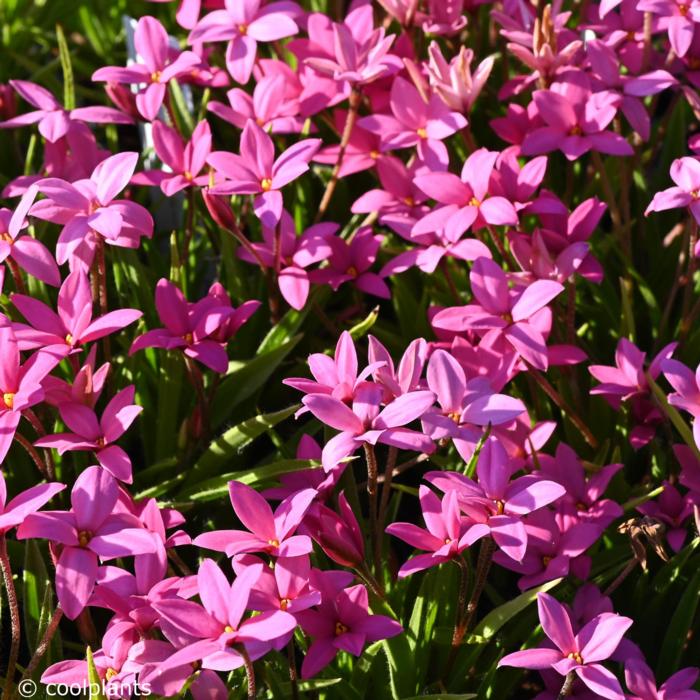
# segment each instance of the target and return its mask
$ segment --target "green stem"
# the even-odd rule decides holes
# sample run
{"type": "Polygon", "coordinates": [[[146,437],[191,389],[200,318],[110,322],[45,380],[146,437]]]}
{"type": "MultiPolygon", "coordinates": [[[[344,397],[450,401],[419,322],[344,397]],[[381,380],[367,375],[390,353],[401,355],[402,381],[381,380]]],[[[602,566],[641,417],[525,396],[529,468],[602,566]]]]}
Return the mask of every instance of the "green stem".
{"type": "Polygon", "coordinates": [[[9,698],[20,648],[21,634],[20,618],[18,601],[14,584],[10,560],[7,549],[6,536],[0,535],[0,567],[7,595],[8,604],[10,612],[11,634],[11,643],[7,666],[7,671],[4,686],[3,696],[9,698]]]}

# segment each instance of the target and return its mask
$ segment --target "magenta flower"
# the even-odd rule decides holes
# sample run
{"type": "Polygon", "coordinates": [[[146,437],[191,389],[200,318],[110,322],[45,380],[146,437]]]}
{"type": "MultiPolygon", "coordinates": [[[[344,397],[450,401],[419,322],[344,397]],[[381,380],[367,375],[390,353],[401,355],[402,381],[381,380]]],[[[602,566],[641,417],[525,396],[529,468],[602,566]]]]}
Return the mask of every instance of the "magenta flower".
{"type": "Polygon", "coordinates": [[[39,484],[23,491],[7,502],[7,491],[5,479],[0,470],[0,537],[16,526],[21,524],[29,514],[37,511],[41,508],[57,493],[65,489],[65,485],[60,483],[53,483],[39,484]]]}
{"type": "Polygon", "coordinates": [[[299,11],[297,4],[286,0],[263,5],[261,0],[225,0],[225,9],[216,10],[203,17],[191,31],[188,39],[190,43],[227,41],[226,64],[229,72],[236,82],[243,84],[249,81],[256,59],[258,42],[273,42],[296,34],[299,28],[293,18],[299,11]]]}
{"type": "Polygon", "coordinates": [[[696,24],[700,22],[700,3],[696,0],[641,0],[637,5],[638,11],[649,12],[661,18],[668,33],[668,37],[672,48],[679,57],[684,57],[692,44],[696,24]]]}
{"type": "Polygon", "coordinates": [[[374,380],[383,386],[389,398],[395,397],[421,388],[422,384],[421,376],[425,365],[428,353],[428,344],[423,338],[418,338],[409,344],[403,354],[397,367],[387,349],[373,335],[368,336],[369,343],[368,358],[373,368],[372,373],[374,380]]]}
{"type": "Polygon", "coordinates": [[[638,506],[637,510],[641,513],[665,524],[666,528],[665,536],[672,550],[677,553],[682,549],[688,534],[686,522],[692,515],[695,499],[692,494],[683,495],[669,482],[663,481],[664,491],[655,499],[638,506]]]}
{"type": "Polygon", "coordinates": [[[385,529],[387,533],[397,537],[414,547],[430,552],[412,557],[400,567],[398,574],[400,579],[412,574],[443,563],[457,557],[477,540],[490,532],[484,524],[463,521],[461,517],[457,494],[455,490],[448,491],[441,501],[427,486],[421,485],[419,489],[419,497],[424,519],[427,529],[420,528],[414,524],[406,522],[394,522],[385,529]]]}
{"type": "Polygon", "coordinates": [[[30,235],[22,235],[22,230],[26,225],[25,217],[35,198],[37,191],[36,186],[32,185],[27,190],[14,212],[4,208],[0,209],[0,263],[9,258],[28,274],[52,286],[59,286],[61,281],[59,270],[53,256],[42,243],[30,235]]]}
{"type": "Polygon", "coordinates": [[[310,281],[317,284],[328,284],[335,292],[343,283],[350,282],[361,291],[378,297],[387,299],[391,297],[390,290],[382,278],[376,273],[369,271],[375,261],[382,241],[382,236],[373,234],[371,227],[362,227],[355,234],[349,242],[337,236],[327,237],[326,242],[331,250],[327,266],[309,272],[310,281]]]}
{"type": "Polygon", "coordinates": [[[206,105],[209,111],[240,129],[244,128],[250,119],[265,130],[274,133],[300,133],[304,126],[304,121],[299,115],[299,100],[287,97],[285,76],[278,73],[262,77],[257,82],[252,96],[240,88],[235,88],[226,93],[230,107],[218,101],[211,101],[206,105]]]}
{"type": "Polygon", "coordinates": [[[563,529],[563,518],[549,509],[543,508],[529,515],[524,519],[528,545],[525,555],[521,561],[516,561],[502,552],[495,552],[494,561],[500,565],[521,575],[517,587],[524,590],[573,573],[580,575],[579,562],[583,562],[582,554],[600,538],[602,531],[597,524],[586,522],[571,523],[567,529],[563,529]]]}
{"type": "Polygon", "coordinates": [[[653,672],[646,663],[640,659],[633,658],[625,662],[625,680],[627,687],[634,695],[628,696],[628,700],[700,700],[700,693],[692,689],[698,678],[699,672],[697,668],[685,668],[672,675],[659,687],[657,687],[653,672]]]}
{"type": "Polygon", "coordinates": [[[473,330],[489,338],[502,337],[520,356],[537,369],[546,369],[549,363],[544,330],[551,326],[551,313],[547,307],[548,303],[564,290],[563,285],[551,280],[537,280],[518,292],[509,289],[507,276],[500,266],[488,258],[479,258],[475,262],[470,273],[470,280],[473,294],[477,303],[465,306],[448,308],[438,312],[432,320],[432,324],[436,329],[457,332],[473,330]]]}
{"type": "Polygon", "coordinates": [[[557,483],[531,475],[523,476],[511,481],[515,468],[500,442],[493,436],[488,438],[479,455],[477,466],[478,483],[457,472],[429,472],[424,478],[445,493],[456,492],[460,507],[467,515],[469,519],[484,526],[474,532],[480,537],[490,535],[498,547],[508,556],[517,561],[522,561],[527,547],[527,534],[522,517],[555,501],[564,495],[566,489],[557,483]]]}
{"type": "Polygon", "coordinates": [[[603,498],[604,493],[615,474],[622,469],[622,465],[618,463],[603,466],[594,474],[587,478],[583,465],[572,448],[564,443],[558,443],[554,458],[543,453],[538,456],[543,475],[559,484],[566,490],[558,504],[559,511],[565,518],[567,529],[570,524],[577,525],[581,522],[589,522],[597,526],[601,534],[616,518],[623,514],[621,506],[613,500],[603,498]]]}
{"type": "Polygon", "coordinates": [[[196,579],[201,605],[191,601],[173,598],[163,599],[153,604],[161,618],[164,635],[174,644],[182,647],[155,669],[156,676],[183,665],[190,665],[188,676],[193,672],[191,664],[200,660],[202,668],[227,671],[243,666],[244,659],[235,646],[244,645],[252,658],[259,658],[269,647],[265,644],[289,633],[296,627],[296,619],[289,613],[280,610],[268,611],[242,621],[243,615],[248,605],[251,589],[262,573],[263,564],[253,564],[245,568],[231,585],[214,560],[206,559],[200,564],[196,579]]]}
{"type": "Polygon", "coordinates": [[[97,346],[92,345],[86,361],[75,374],[71,383],[54,376],[47,376],[42,383],[46,394],[44,401],[50,405],[57,407],[64,403],[81,403],[93,408],[100,397],[110,370],[110,363],[105,363],[95,370],[95,361],[97,346]]]}
{"type": "Polygon", "coordinates": [[[446,166],[449,161],[447,149],[442,141],[456,133],[467,125],[467,119],[458,112],[451,111],[441,98],[434,93],[426,103],[415,86],[400,77],[396,77],[393,82],[390,101],[391,115],[377,114],[359,119],[359,126],[381,137],[382,150],[386,151],[417,146],[419,158],[435,169],[441,165],[446,166]]]}
{"type": "Polygon", "coordinates": [[[208,122],[202,121],[196,127],[189,142],[185,143],[176,130],[160,121],[154,121],[152,133],[155,151],[162,163],[170,168],[170,172],[159,170],[148,170],[134,175],[131,179],[132,184],[158,185],[166,196],[171,196],[186,188],[194,186],[206,186],[211,179],[208,173],[200,174],[211,151],[211,132],[208,122]]]}
{"type": "Polygon", "coordinates": [[[114,396],[107,405],[99,419],[93,409],[83,404],[67,403],[58,407],[62,419],[71,432],[49,435],[41,438],[34,444],[39,447],[58,449],[59,454],[63,454],[67,451],[92,451],[100,464],[118,480],[131,484],[132,478],[132,463],[126,452],[114,443],[127,431],[131,424],[142,411],[142,407],[134,404],[135,386],[129,386],[114,396]]]}
{"type": "Polygon", "coordinates": [[[130,124],[134,121],[126,114],[114,108],[99,106],[78,108],[71,110],[65,110],[62,106],[48,90],[32,82],[20,80],[11,80],[10,84],[23,98],[37,109],[19,116],[14,117],[0,123],[0,128],[10,128],[37,123],[40,134],[50,143],[55,143],[69,132],[75,126],[75,122],[88,122],[106,124],[130,124]]]}
{"type": "Polygon", "coordinates": [[[645,212],[645,216],[654,211],[662,211],[674,208],[682,208],[687,207],[697,222],[700,222],[700,180],[700,161],[693,157],[683,157],[673,161],[670,171],[671,177],[677,185],[661,192],[657,192],[645,212]]]}
{"type": "Polygon", "coordinates": [[[284,499],[273,513],[267,501],[252,488],[240,482],[232,481],[228,484],[232,507],[238,518],[247,530],[220,530],[201,534],[194,541],[195,545],[216,551],[225,552],[230,558],[243,553],[264,552],[276,557],[292,557],[308,554],[312,549],[312,543],[308,536],[294,534],[316,494],[314,489],[304,489],[284,499]]]}
{"type": "Polygon", "coordinates": [[[319,421],[341,432],[326,443],[323,450],[322,463],[327,472],[364,443],[372,445],[379,443],[390,445],[402,449],[428,453],[434,450],[433,441],[422,433],[403,427],[423,416],[433,404],[436,396],[430,391],[414,391],[401,395],[382,408],[384,392],[381,386],[367,382],[360,385],[354,393],[351,407],[334,397],[323,394],[309,394],[302,399],[303,404],[319,421]]]}
{"type": "Polygon", "coordinates": [[[444,205],[422,219],[413,227],[413,233],[418,234],[444,227],[447,237],[451,240],[456,240],[468,229],[473,226],[477,229],[489,225],[517,225],[518,217],[514,205],[507,199],[500,196],[488,196],[489,181],[499,154],[482,148],[471,154],[464,164],[460,178],[453,174],[445,172],[438,172],[417,176],[415,180],[417,186],[433,199],[444,205]]]}
{"type": "Polygon", "coordinates": [[[122,309],[108,313],[93,320],[92,313],[93,301],[89,283],[86,273],[79,269],[71,273],[64,281],[58,293],[57,312],[39,300],[20,294],[13,294],[12,302],[30,324],[14,323],[13,325],[21,351],[25,350],[45,347],[51,351],[64,355],[68,355],[86,344],[121,330],[141,317],[143,312],[133,309],[122,309]]]}
{"type": "Polygon", "coordinates": [[[309,163],[321,144],[321,139],[309,139],[303,140],[292,146],[275,159],[273,140],[254,122],[248,121],[241,137],[240,148],[240,155],[219,151],[212,153],[206,161],[219,173],[226,177],[227,181],[210,188],[213,194],[255,194],[254,207],[255,213],[265,227],[275,228],[280,220],[283,208],[283,200],[281,189],[304,173],[309,169],[309,163]]]}
{"type": "Polygon", "coordinates": [[[700,366],[694,373],[684,365],[676,360],[667,359],[662,362],[661,367],[664,375],[675,391],[668,396],[669,403],[674,406],[690,413],[693,418],[693,433],[696,444],[700,447],[700,421],[698,417],[700,413],[700,366]]]}
{"type": "Polygon", "coordinates": [[[18,539],[39,538],[46,539],[58,546],[59,552],[56,563],[56,591],[61,608],[69,619],[75,619],[86,606],[94,588],[98,573],[98,559],[102,561],[155,551],[157,545],[152,534],[140,526],[138,519],[126,513],[113,513],[119,494],[118,482],[107,471],[95,466],[90,467],[80,474],[72,488],[71,499],[72,509],[68,511],[49,511],[29,514],[17,530],[18,539]]]}
{"type": "Polygon", "coordinates": [[[9,320],[0,313],[0,391],[1,395],[0,410],[0,463],[3,462],[12,444],[14,436],[24,411],[41,402],[45,398],[42,382],[60,361],[61,355],[44,351],[36,353],[22,365],[20,361],[20,347],[9,320]]]}
{"type": "Polygon", "coordinates": [[[393,35],[387,36],[385,28],[373,29],[373,13],[370,4],[359,6],[349,14],[344,23],[334,23],[332,27],[332,56],[328,58],[315,56],[306,58],[305,63],[319,73],[330,76],[337,82],[343,81],[355,85],[364,85],[397,72],[403,67],[400,58],[389,53],[395,38],[393,35]]]}
{"type": "Polygon", "coordinates": [[[228,357],[224,342],[212,337],[234,313],[229,300],[228,304],[214,296],[207,296],[195,303],[188,303],[180,289],[164,278],[157,283],[155,297],[156,310],[165,327],[148,331],[134,341],[129,351],[130,355],[145,348],[154,347],[169,350],[179,349],[187,356],[200,362],[215,372],[224,373],[228,367],[228,357]]]}
{"type": "Polygon", "coordinates": [[[421,419],[425,431],[433,440],[452,439],[459,453],[465,461],[469,461],[483,431],[474,426],[498,425],[510,422],[526,410],[522,402],[506,395],[494,393],[486,378],[474,378],[468,381],[463,368],[451,354],[444,350],[438,348],[430,358],[427,371],[427,381],[429,389],[434,392],[437,398],[438,407],[426,413],[421,419]]]}
{"type": "Polygon", "coordinates": [[[308,610],[301,612],[298,616],[301,627],[313,640],[305,656],[301,671],[302,677],[307,678],[314,676],[334,659],[339,651],[345,651],[359,657],[366,644],[396,636],[402,632],[402,627],[397,621],[382,615],[369,614],[367,589],[362,585],[356,585],[339,591],[335,596],[323,596],[323,601],[317,610],[308,610]]]}
{"type": "Polygon", "coordinates": [[[541,670],[551,668],[563,676],[573,671],[587,687],[599,695],[610,700],[624,700],[624,694],[616,677],[599,663],[610,657],[614,652],[626,631],[634,623],[631,619],[612,613],[601,613],[582,628],[578,634],[574,636],[569,612],[551,596],[540,592],[537,597],[540,622],[547,637],[556,645],[556,649],[547,648],[529,649],[507,655],[499,661],[498,666],[511,666],[541,670]]]}
{"type": "Polygon", "coordinates": [[[82,179],[72,183],[56,178],[49,178],[38,181],[37,188],[48,198],[33,205],[29,215],[63,225],[56,247],[57,262],[61,265],[70,260],[72,270],[77,260],[87,268],[92,264],[96,245],[103,243],[120,247],[137,248],[141,236],[151,237],[153,233],[153,219],[146,209],[131,201],[115,198],[128,184],[138,161],[138,154],[134,152],[122,152],[108,158],[99,163],[88,179],[82,179]]]}
{"type": "Polygon", "coordinates": [[[238,248],[238,257],[250,263],[257,264],[262,262],[266,268],[270,268],[275,271],[277,283],[282,295],[292,308],[299,310],[305,306],[310,287],[310,278],[306,268],[322,261],[331,256],[333,250],[328,240],[338,231],[338,224],[322,223],[309,227],[301,236],[297,236],[295,222],[287,211],[283,210],[277,231],[264,227],[262,231],[263,243],[252,243],[251,248],[256,252],[256,256],[244,248],[238,248]]]}
{"type": "MultiPolygon", "coordinates": [[[[179,0],[179,4],[176,13],[176,18],[179,25],[186,29],[192,29],[198,21],[202,4],[202,0],[179,0]]],[[[170,2],[170,0],[148,0],[152,2],[170,2]]],[[[213,0],[203,0],[207,6],[211,4],[213,0]]]]}
{"type": "Polygon", "coordinates": [[[152,121],[156,118],[165,98],[169,81],[188,73],[202,62],[198,55],[190,51],[183,51],[173,60],[167,32],[158,20],[150,16],[144,16],[139,19],[134,35],[135,48],[142,62],[132,64],[125,68],[111,66],[98,69],[92,76],[92,81],[103,81],[113,83],[147,85],[136,94],[136,104],[139,112],[146,121],[152,121]]]}
{"type": "Polygon", "coordinates": [[[553,84],[549,90],[538,90],[533,93],[533,99],[541,118],[546,122],[546,126],[534,129],[526,136],[521,148],[523,155],[536,155],[560,149],[569,160],[575,160],[590,150],[620,156],[633,155],[633,149],[623,137],[607,128],[614,118],[622,100],[621,96],[610,91],[592,92],[587,75],[580,71],[567,72],[564,80],[553,84]]]}

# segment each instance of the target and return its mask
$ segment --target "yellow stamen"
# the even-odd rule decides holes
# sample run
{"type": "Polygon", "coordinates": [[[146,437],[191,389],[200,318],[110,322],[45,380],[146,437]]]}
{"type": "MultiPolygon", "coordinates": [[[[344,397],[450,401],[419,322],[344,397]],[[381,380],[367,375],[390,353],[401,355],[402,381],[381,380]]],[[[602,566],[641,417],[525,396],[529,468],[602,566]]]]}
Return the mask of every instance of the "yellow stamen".
{"type": "Polygon", "coordinates": [[[264,192],[269,192],[272,188],[272,180],[269,178],[265,178],[261,180],[261,187],[264,192]]]}
{"type": "Polygon", "coordinates": [[[85,530],[83,530],[78,533],[78,542],[81,547],[87,547],[88,544],[92,537],[92,532],[85,530]]]}
{"type": "Polygon", "coordinates": [[[5,405],[8,410],[13,410],[14,400],[15,393],[8,392],[3,394],[3,401],[5,405]]]}
{"type": "Polygon", "coordinates": [[[336,622],[335,627],[335,635],[338,636],[347,633],[349,628],[342,623],[340,622],[336,622]]]}
{"type": "Polygon", "coordinates": [[[427,137],[427,132],[425,128],[421,127],[419,128],[418,128],[416,132],[418,136],[422,139],[426,139],[427,137]]]}
{"type": "Polygon", "coordinates": [[[289,599],[285,598],[280,600],[280,609],[285,612],[288,608],[291,602],[289,599]]]}

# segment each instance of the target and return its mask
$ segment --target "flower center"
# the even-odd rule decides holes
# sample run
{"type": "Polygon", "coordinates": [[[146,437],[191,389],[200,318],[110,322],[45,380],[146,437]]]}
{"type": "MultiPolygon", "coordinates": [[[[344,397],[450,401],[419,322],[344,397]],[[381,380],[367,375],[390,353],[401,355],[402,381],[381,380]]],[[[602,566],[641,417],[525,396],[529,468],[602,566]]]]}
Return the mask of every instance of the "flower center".
{"type": "Polygon", "coordinates": [[[5,406],[8,410],[12,410],[14,405],[14,398],[15,394],[10,392],[6,392],[8,393],[3,393],[3,401],[5,406]]]}
{"type": "Polygon", "coordinates": [[[427,132],[425,128],[421,127],[419,128],[418,128],[416,132],[418,136],[422,139],[426,139],[427,137],[427,132]]]}
{"type": "Polygon", "coordinates": [[[238,26],[238,30],[241,35],[246,35],[248,31],[248,25],[246,24],[242,24],[238,26]]]}
{"type": "Polygon", "coordinates": [[[372,150],[369,155],[371,159],[376,160],[380,157],[380,152],[376,150],[372,150]]]}
{"type": "Polygon", "coordinates": [[[693,190],[688,194],[695,200],[699,198],[700,196],[700,190],[693,190]]]}
{"type": "Polygon", "coordinates": [[[353,277],[357,277],[358,273],[358,272],[355,266],[350,266],[347,270],[347,274],[351,275],[353,277]]]}
{"type": "Polygon", "coordinates": [[[104,436],[103,436],[96,438],[95,444],[96,444],[98,448],[102,449],[107,445],[106,440],[104,436]]]}
{"type": "Polygon", "coordinates": [[[348,632],[349,628],[341,622],[337,621],[335,625],[335,636],[339,636],[348,632]]]}
{"type": "Polygon", "coordinates": [[[542,562],[545,568],[548,566],[552,559],[552,557],[546,555],[542,557],[542,562]]]}
{"type": "Polygon", "coordinates": [[[92,537],[92,532],[85,530],[83,530],[78,533],[78,542],[81,547],[86,547],[90,541],[92,537]]]}
{"type": "Polygon", "coordinates": [[[567,655],[567,658],[574,660],[575,662],[579,664],[583,664],[583,660],[581,654],[578,652],[572,652],[567,655]]]}
{"type": "Polygon", "coordinates": [[[469,203],[470,206],[474,207],[478,207],[480,206],[480,202],[477,198],[473,196],[470,200],[469,203]]]}
{"type": "Polygon", "coordinates": [[[688,6],[684,4],[680,4],[678,7],[678,10],[681,16],[685,17],[687,15],[688,11],[688,6]]]}
{"type": "Polygon", "coordinates": [[[288,598],[284,598],[280,600],[280,609],[285,612],[288,608],[291,602],[288,598]]]}
{"type": "Polygon", "coordinates": [[[570,130],[569,134],[573,136],[578,136],[582,135],[583,132],[581,127],[578,124],[573,126],[570,130]]]}
{"type": "Polygon", "coordinates": [[[193,174],[189,171],[185,171],[183,174],[184,178],[189,181],[191,181],[195,178],[193,178],[193,174]]]}
{"type": "Polygon", "coordinates": [[[272,180],[269,178],[265,178],[261,180],[261,187],[264,192],[269,192],[272,188],[272,180]]]}
{"type": "Polygon", "coordinates": [[[224,628],[224,632],[226,633],[230,633],[234,632],[233,626],[227,625],[224,628]]]}
{"type": "Polygon", "coordinates": [[[446,537],[444,540],[444,544],[447,545],[451,544],[453,541],[453,539],[446,537]]]}
{"type": "Polygon", "coordinates": [[[447,414],[447,417],[451,419],[454,423],[459,424],[460,424],[461,420],[461,414],[459,411],[455,411],[447,414]]]}
{"type": "Polygon", "coordinates": [[[404,202],[407,206],[412,207],[416,206],[415,205],[415,201],[413,197],[407,196],[409,197],[404,198],[404,202]]]}
{"type": "Polygon", "coordinates": [[[9,233],[5,232],[1,234],[0,235],[0,240],[4,241],[11,245],[13,242],[13,240],[9,233]]]}
{"type": "Polygon", "coordinates": [[[588,509],[587,505],[584,503],[580,501],[576,503],[577,510],[582,511],[587,511],[588,509]]]}
{"type": "Polygon", "coordinates": [[[160,82],[161,76],[161,72],[159,71],[155,71],[150,75],[151,82],[156,83],[160,82]]]}
{"type": "Polygon", "coordinates": [[[505,505],[503,501],[501,500],[496,500],[495,503],[498,515],[502,515],[504,512],[505,505]]]}
{"type": "Polygon", "coordinates": [[[273,547],[279,547],[280,542],[276,539],[269,539],[267,544],[273,547]]]}
{"type": "Polygon", "coordinates": [[[110,667],[106,670],[105,675],[105,680],[109,681],[113,678],[118,675],[118,673],[114,668],[110,667]]]}
{"type": "Polygon", "coordinates": [[[72,334],[68,333],[67,335],[66,333],[65,340],[66,344],[71,345],[73,345],[74,340],[72,334]]]}

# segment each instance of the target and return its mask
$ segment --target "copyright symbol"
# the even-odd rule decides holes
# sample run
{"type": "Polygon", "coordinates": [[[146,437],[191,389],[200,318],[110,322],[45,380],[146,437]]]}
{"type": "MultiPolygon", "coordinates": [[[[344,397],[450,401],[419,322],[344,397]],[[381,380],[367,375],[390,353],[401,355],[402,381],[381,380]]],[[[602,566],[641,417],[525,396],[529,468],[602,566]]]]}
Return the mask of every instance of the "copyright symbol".
{"type": "Polygon", "coordinates": [[[36,694],[37,690],[37,685],[33,680],[29,679],[25,679],[18,684],[18,690],[21,696],[27,698],[32,697],[36,694]]]}

